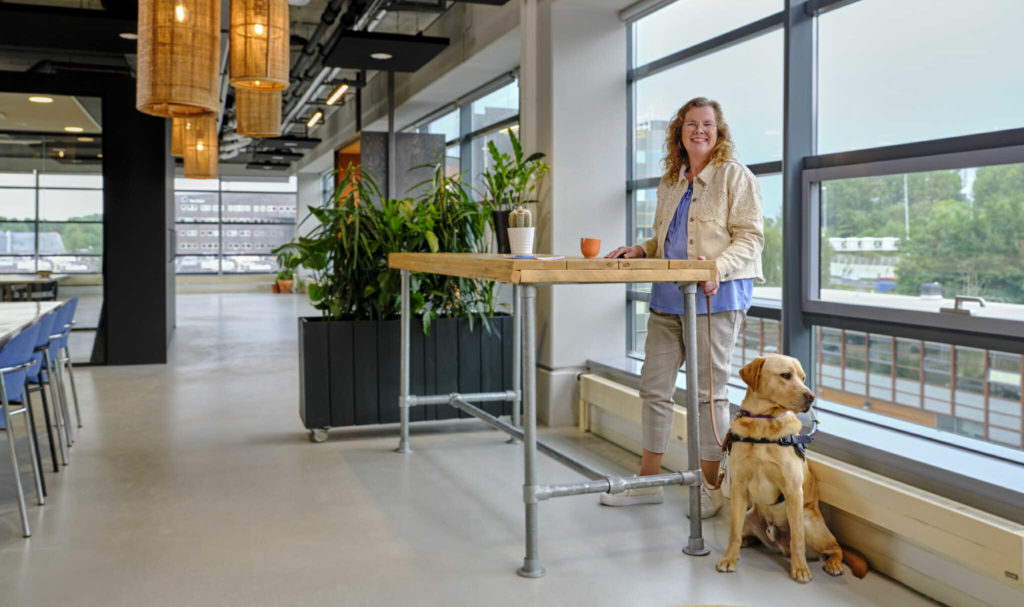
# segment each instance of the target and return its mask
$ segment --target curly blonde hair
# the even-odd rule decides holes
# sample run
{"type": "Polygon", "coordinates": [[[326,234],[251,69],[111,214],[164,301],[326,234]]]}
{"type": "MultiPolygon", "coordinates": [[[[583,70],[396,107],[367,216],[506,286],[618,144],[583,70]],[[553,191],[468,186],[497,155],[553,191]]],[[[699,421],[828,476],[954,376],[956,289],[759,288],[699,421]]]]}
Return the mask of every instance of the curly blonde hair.
{"type": "Polygon", "coordinates": [[[716,144],[711,153],[710,163],[715,164],[720,164],[734,159],[734,152],[735,148],[729,127],[725,121],[720,103],[700,96],[689,101],[680,108],[668,126],[666,142],[667,153],[663,161],[666,173],[672,181],[678,181],[681,168],[689,165],[689,159],[683,143],[682,132],[685,115],[691,109],[697,107],[710,107],[714,110],[717,126],[717,139],[716,144]]]}

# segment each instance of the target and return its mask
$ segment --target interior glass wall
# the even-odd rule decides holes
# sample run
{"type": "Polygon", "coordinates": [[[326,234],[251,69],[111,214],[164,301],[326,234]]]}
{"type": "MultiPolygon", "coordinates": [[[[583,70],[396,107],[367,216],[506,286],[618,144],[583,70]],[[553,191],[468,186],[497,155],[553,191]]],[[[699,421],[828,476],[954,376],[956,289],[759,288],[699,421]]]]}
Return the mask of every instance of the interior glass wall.
{"type": "Polygon", "coordinates": [[[270,253],[275,248],[290,241],[294,237],[297,199],[297,183],[294,176],[286,181],[247,180],[230,178],[207,180],[175,179],[175,192],[176,272],[180,274],[215,274],[272,273],[277,271],[276,257],[270,253]]]}
{"type": "Polygon", "coordinates": [[[56,279],[56,295],[50,286],[15,285],[5,292],[12,299],[79,299],[75,327],[68,345],[74,362],[90,362],[102,302],[103,286],[103,159],[102,100],[94,97],[0,92],[0,105],[3,109],[0,124],[0,273],[18,276],[49,275],[56,279]]]}

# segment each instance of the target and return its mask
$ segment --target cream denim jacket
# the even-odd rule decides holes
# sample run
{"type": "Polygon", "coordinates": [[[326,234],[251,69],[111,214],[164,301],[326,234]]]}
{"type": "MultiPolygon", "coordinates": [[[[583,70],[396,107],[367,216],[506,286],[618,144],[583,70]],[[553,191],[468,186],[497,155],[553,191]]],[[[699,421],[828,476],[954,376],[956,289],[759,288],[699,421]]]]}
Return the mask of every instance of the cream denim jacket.
{"type": "MultiPolygon", "coordinates": [[[[728,161],[719,165],[709,164],[696,176],[689,210],[687,254],[688,259],[696,259],[700,256],[716,261],[721,281],[749,278],[764,282],[760,257],[764,246],[762,199],[758,181],[745,166],[735,161],[728,161]]],[[[682,169],[675,184],[665,175],[657,189],[657,205],[653,227],[655,236],[641,244],[648,258],[664,257],[664,245],[670,225],[683,195],[689,186],[682,169]]]]}

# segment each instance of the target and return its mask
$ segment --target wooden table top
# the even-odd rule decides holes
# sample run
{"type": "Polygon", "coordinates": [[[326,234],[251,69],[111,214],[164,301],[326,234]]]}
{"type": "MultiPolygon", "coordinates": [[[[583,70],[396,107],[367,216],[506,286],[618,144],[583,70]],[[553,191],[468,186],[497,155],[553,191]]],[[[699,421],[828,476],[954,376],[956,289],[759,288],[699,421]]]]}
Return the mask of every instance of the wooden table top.
{"type": "Polygon", "coordinates": [[[0,274],[0,285],[16,285],[39,284],[45,284],[56,281],[59,282],[68,276],[61,274],[54,274],[45,278],[35,274],[0,274]]]}
{"type": "Polygon", "coordinates": [[[568,257],[552,260],[511,258],[500,254],[452,253],[390,253],[388,260],[390,268],[519,284],[675,282],[690,282],[713,280],[717,277],[715,262],[661,259],[617,259],[568,257]]]}
{"type": "Polygon", "coordinates": [[[55,301],[45,301],[41,302],[0,302],[0,345],[4,344],[27,327],[31,326],[38,318],[62,306],[65,302],[55,301]]]}

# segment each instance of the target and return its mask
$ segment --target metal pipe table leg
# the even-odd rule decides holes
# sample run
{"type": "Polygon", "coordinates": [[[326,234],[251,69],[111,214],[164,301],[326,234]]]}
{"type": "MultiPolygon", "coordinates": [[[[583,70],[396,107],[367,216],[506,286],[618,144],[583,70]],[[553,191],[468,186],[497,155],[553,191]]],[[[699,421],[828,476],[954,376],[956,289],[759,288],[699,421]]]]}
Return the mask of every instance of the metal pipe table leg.
{"type": "Polygon", "coordinates": [[[410,270],[401,270],[401,310],[400,333],[400,388],[399,403],[401,428],[400,443],[395,452],[402,453],[408,453],[412,451],[409,442],[409,405],[408,401],[409,393],[410,363],[410,274],[410,270]]]}
{"type": "MultiPolygon", "coordinates": [[[[684,326],[687,355],[686,372],[687,376],[686,393],[688,467],[701,476],[699,440],[698,369],[697,358],[696,283],[685,283],[682,288],[684,296],[684,326]]],[[[700,493],[701,483],[690,485],[689,492],[690,536],[686,547],[682,551],[688,555],[702,556],[709,554],[710,550],[705,547],[702,532],[700,493]]]]}
{"type": "MultiPolygon", "coordinates": [[[[519,284],[513,284],[513,353],[512,357],[513,365],[513,390],[516,396],[512,401],[511,426],[518,428],[521,424],[522,378],[522,321],[521,288],[519,284]]],[[[520,444],[519,438],[511,437],[507,442],[511,444],[520,444]]]]}
{"type": "Polygon", "coordinates": [[[524,445],[524,492],[526,551],[523,566],[516,571],[521,577],[538,578],[545,575],[545,570],[540,563],[538,547],[538,503],[534,495],[536,487],[536,472],[535,468],[536,452],[536,369],[535,356],[536,286],[526,284],[522,289],[525,316],[523,345],[524,411],[523,427],[524,445]]]}

